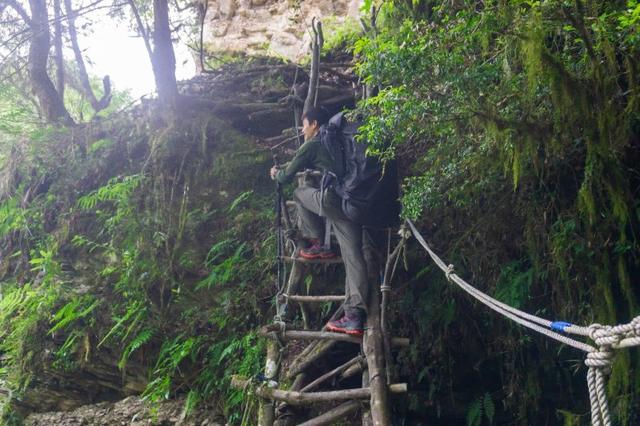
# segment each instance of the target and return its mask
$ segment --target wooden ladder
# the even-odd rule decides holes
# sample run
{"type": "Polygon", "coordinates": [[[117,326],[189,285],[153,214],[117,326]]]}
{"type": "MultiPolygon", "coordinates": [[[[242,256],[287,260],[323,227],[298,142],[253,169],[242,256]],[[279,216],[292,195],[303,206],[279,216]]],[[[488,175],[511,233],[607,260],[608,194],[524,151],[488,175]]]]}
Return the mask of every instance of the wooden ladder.
{"type": "MultiPolygon", "coordinates": [[[[307,276],[313,273],[314,265],[341,264],[343,259],[337,258],[310,260],[299,257],[297,251],[282,258],[292,265],[286,287],[279,302],[298,302],[306,330],[288,330],[280,322],[263,327],[259,333],[268,338],[264,377],[269,378],[255,387],[254,392],[261,400],[257,425],[262,426],[308,426],[331,425],[347,416],[352,416],[359,410],[363,425],[387,426],[391,424],[390,394],[406,393],[408,387],[403,383],[390,384],[386,368],[391,359],[386,359],[381,322],[381,312],[379,276],[379,257],[374,248],[365,246],[363,254],[367,263],[371,288],[368,304],[368,317],[363,338],[325,331],[324,327],[317,331],[307,330],[310,320],[305,305],[317,303],[344,302],[344,295],[302,295],[299,291],[307,276]],[[346,362],[329,368],[314,379],[310,373],[336,348],[353,353],[346,362]],[[306,347],[285,367],[279,365],[283,352],[291,341],[309,341],[306,347]],[[326,389],[329,382],[341,383],[358,375],[362,375],[361,388],[318,390],[321,385],[326,389]],[[294,415],[290,407],[331,406],[324,411],[316,410],[316,416],[306,420],[294,415]],[[283,383],[292,383],[286,390],[278,387],[283,383]]],[[[389,338],[390,346],[395,348],[408,347],[411,341],[405,338],[389,338]]],[[[232,386],[244,390],[251,384],[244,378],[234,376],[232,386]]],[[[317,172],[313,173],[306,172],[298,174],[298,183],[303,185],[309,176],[317,176],[317,172]]],[[[344,312],[341,304],[330,319],[338,319],[344,312]]],[[[287,208],[295,207],[295,203],[286,202],[287,208]]]]}

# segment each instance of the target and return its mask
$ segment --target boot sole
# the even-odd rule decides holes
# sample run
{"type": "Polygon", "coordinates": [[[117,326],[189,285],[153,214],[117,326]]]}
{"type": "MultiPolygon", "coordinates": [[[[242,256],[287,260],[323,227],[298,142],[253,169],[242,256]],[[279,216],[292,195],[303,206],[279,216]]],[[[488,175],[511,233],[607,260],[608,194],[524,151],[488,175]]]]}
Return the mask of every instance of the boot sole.
{"type": "Polygon", "coordinates": [[[305,254],[301,252],[299,253],[300,257],[301,257],[308,260],[321,259],[326,259],[335,258],[338,256],[334,254],[328,255],[323,255],[319,254],[317,255],[309,254],[305,254]]]}
{"type": "Polygon", "coordinates": [[[364,330],[350,330],[334,326],[327,324],[326,326],[329,331],[336,332],[353,336],[358,337],[362,337],[364,333],[364,330]]]}

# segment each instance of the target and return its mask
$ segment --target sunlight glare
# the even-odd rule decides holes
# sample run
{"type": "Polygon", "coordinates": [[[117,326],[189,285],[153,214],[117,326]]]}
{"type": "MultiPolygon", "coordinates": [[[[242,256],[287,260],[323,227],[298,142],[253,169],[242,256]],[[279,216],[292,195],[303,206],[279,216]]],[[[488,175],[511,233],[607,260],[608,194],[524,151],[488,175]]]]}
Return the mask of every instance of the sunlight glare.
{"type": "MultiPolygon", "coordinates": [[[[93,64],[88,64],[89,72],[101,78],[105,75],[109,75],[114,89],[120,91],[128,90],[133,99],[155,92],[155,84],[151,64],[142,38],[137,36],[124,25],[107,16],[97,21],[93,27],[93,33],[86,36],[80,40],[81,45],[86,48],[86,54],[93,64]]],[[[174,44],[176,59],[176,76],[178,80],[190,78],[195,74],[195,66],[194,61],[186,46],[174,44]]]]}

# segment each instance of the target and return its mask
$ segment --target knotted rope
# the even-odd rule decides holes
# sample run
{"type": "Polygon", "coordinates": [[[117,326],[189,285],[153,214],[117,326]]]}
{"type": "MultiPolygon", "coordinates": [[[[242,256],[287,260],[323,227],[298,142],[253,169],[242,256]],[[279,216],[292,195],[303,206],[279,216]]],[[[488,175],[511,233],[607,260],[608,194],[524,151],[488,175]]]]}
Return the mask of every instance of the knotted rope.
{"type": "Polygon", "coordinates": [[[588,368],[587,377],[591,409],[592,426],[611,426],[609,407],[606,394],[606,378],[610,373],[615,350],[635,346],[640,346],[640,316],[635,317],[630,323],[613,326],[607,326],[595,323],[587,327],[574,325],[566,322],[558,321],[552,321],[526,313],[503,303],[491,297],[472,286],[455,274],[453,265],[446,265],[428,245],[411,220],[406,220],[415,238],[427,252],[434,262],[445,274],[448,281],[455,284],[479,301],[493,310],[523,326],[587,353],[585,364],[588,368]],[[565,336],[571,334],[590,338],[596,346],[565,336]]]}

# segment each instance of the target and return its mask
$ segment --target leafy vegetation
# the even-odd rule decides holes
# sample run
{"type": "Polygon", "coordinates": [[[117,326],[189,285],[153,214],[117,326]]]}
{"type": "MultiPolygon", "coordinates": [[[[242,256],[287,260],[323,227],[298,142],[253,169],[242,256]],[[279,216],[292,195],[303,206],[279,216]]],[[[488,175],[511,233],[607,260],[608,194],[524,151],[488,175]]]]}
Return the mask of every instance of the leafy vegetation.
{"type": "MultiPolygon", "coordinates": [[[[466,277],[501,300],[528,311],[584,324],[625,322],[637,314],[638,294],[630,278],[638,274],[638,172],[640,120],[637,61],[639,50],[637,26],[631,26],[640,11],[637,1],[521,1],[450,2],[438,1],[386,2],[379,7],[377,34],[362,38],[355,44],[359,74],[369,84],[379,88],[378,95],[361,102],[360,111],[366,118],[364,133],[372,151],[385,158],[397,158],[408,166],[403,199],[404,216],[422,220],[429,238],[466,277]]],[[[583,405],[559,396],[552,405],[542,395],[563,393],[567,387],[584,386],[583,374],[561,373],[555,368],[556,351],[479,308],[469,317],[468,301],[442,289],[439,272],[427,269],[421,278],[430,281],[429,289],[419,284],[417,276],[409,277],[413,286],[405,291],[404,312],[410,312],[412,300],[424,302],[410,321],[403,313],[398,320],[411,331],[417,322],[421,341],[436,342],[424,345],[412,355],[437,408],[449,388],[455,393],[468,378],[457,378],[450,369],[452,365],[481,365],[476,393],[489,389],[519,424],[535,424],[545,406],[562,412],[563,418],[585,421],[583,405]],[[476,359],[472,361],[459,352],[460,337],[476,359]],[[489,377],[493,372],[503,377],[498,381],[489,377]]],[[[628,372],[638,370],[638,356],[627,353],[617,358],[608,390],[620,425],[637,422],[639,380],[628,372]]],[[[477,400],[469,411],[468,424],[480,424],[481,414],[477,400]]],[[[571,355],[560,352],[560,363],[570,364],[571,355]]],[[[474,396],[456,394],[468,404],[474,396]]]]}
{"type": "MultiPolygon", "coordinates": [[[[358,105],[365,118],[364,133],[372,153],[401,162],[404,175],[403,216],[418,220],[430,241],[463,276],[507,304],[550,318],[583,324],[623,322],[638,314],[638,290],[633,284],[640,271],[638,258],[640,127],[638,64],[640,5],[636,0],[601,2],[593,0],[419,1],[376,4],[374,26],[363,36],[349,26],[325,26],[327,48],[354,51],[360,78],[378,92],[358,105]]],[[[265,349],[253,330],[263,322],[272,292],[273,240],[270,230],[272,195],[266,176],[270,160],[265,151],[205,111],[163,116],[147,105],[118,115],[106,110],[98,122],[73,128],[39,126],[35,105],[19,100],[19,87],[1,86],[0,101],[0,349],[3,353],[0,376],[25,405],[51,375],[70,387],[69,374],[105,374],[95,366],[108,365],[108,373],[122,379],[122,388],[142,392],[152,403],[184,392],[187,413],[201,402],[216,402],[232,424],[250,424],[255,407],[253,400],[229,387],[230,374],[256,375],[265,349]]],[[[577,354],[528,333],[476,305],[448,285],[441,273],[413,246],[405,260],[409,267],[394,286],[393,333],[412,337],[412,348],[399,356],[397,373],[415,389],[405,406],[397,404],[397,417],[472,424],[587,424],[589,415],[583,368],[577,354]]],[[[616,424],[637,425],[639,416],[640,357],[634,352],[621,352],[615,360],[608,389],[616,424]]],[[[251,81],[250,93],[268,93],[273,87],[288,88],[279,74],[266,74],[251,81]]],[[[76,120],[88,116],[87,104],[68,91],[68,107],[76,120]]],[[[247,68],[251,62],[244,57],[226,67],[247,68]]],[[[111,390],[99,389],[111,398],[125,395],[111,390]]]]}
{"type": "Polygon", "coordinates": [[[4,164],[6,194],[0,206],[0,228],[4,255],[1,269],[3,296],[0,302],[4,377],[15,395],[28,402],[32,391],[43,384],[49,370],[63,374],[90,371],[100,353],[114,353],[113,366],[128,378],[146,364],[150,367],[143,394],[152,402],[188,391],[187,412],[200,401],[217,399],[230,418],[240,419],[242,395],[228,389],[231,373],[256,374],[263,355],[262,344],[250,331],[261,322],[263,308],[256,303],[270,281],[271,254],[266,223],[271,219],[270,187],[261,178],[269,158],[251,147],[244,138],[206,114],[154,129],[114,115],[102,123],[94,138],[95,127],[69,133],[53,129],[32,135],[30,145],[14,141],[13,153],[30,161],[4,164]],[[52,356],[42,358],[43,345],[52,356]],[[236,180],[242,174],[242,187],[236,180]]]}

